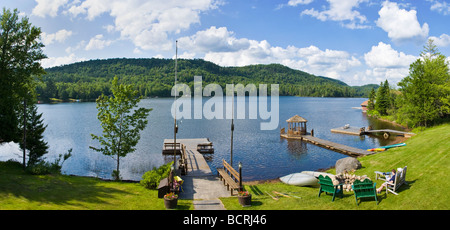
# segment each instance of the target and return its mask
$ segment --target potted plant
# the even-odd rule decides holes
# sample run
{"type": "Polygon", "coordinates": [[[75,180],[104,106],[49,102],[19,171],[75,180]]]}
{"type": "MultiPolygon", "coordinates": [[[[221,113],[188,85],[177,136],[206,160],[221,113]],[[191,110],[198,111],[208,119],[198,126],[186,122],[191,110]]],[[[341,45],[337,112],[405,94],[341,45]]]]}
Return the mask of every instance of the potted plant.
{"type": "Polygon", "coordinates": [[[252,206],[251,205],[251,194],[247,191],[239,191],[238,194],[238,200],[240,205],[241,203],[241,206],[246,207],[252,206]]]}
{"type": "Polygon", "coordinates": [[[164,196],[164,204],[167,210],[168,209],[175,209],[177,205],[178,195],[172,192],[168,193],[164,196]]]}

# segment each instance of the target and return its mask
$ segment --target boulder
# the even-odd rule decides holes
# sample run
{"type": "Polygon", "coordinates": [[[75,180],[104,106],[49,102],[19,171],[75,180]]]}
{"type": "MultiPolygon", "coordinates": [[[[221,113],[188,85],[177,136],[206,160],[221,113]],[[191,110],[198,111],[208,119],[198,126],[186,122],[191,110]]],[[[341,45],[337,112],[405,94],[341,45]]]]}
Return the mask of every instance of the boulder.
{"type": "Polygon", "coordinates": [[[355,158],[351,157],[347,157],[347,158],[340,159],[335,163],[336,174],[347,172],[351,172],[362,167],[361,163],[355,158]]]}

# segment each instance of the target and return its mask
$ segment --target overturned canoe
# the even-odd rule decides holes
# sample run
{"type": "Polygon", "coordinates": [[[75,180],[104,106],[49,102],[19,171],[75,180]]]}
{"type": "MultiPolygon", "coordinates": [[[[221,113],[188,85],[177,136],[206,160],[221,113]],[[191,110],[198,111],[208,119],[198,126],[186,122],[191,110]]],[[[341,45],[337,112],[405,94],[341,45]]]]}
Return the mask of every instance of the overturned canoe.
{"type": "Polygon", "coordinates": [[[329,173],[314,171],[303,171],[300,173],[307,174],[313,176],[317,178],[321,175],[324,176],[322,177],[329,176],[330,178],[334,178],[335,175],[329,173]]]}
{"type": "Polygon", "coordinates": [[[295,173],[291,174],[281,177],[280,178],[281,181],[286,184],[300,186],[313,186],[318,185],[318,180],[314,176],[302,173],[295,173]]]}

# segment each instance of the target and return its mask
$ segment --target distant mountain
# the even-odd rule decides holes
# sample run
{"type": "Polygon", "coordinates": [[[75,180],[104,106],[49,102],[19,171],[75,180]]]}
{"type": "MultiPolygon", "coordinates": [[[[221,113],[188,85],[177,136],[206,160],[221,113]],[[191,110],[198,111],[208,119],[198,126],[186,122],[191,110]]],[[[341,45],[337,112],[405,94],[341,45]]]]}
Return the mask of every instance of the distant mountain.
{"type": "MultiPolygon", "coordinates": [[[[41,100],[48,100],[54,98],[65,100],[71,99],[94,100],[103,93],[110,94],[110,81],[117,75],[121,82],[134,85],[141,95],[145,97],[162,96],[169,96],[174,82],[175,66],[175,61],[171,59],[141,59],[115,58],[117,59],[92,60],[46,69],[47,74],[43,76],[43,82],[38,84],[37,91],[41,100]]],[[[339,80],[313,75],[278,64],[261,65],[252,65],[241,67],[222,67],[211,62],[200,59],[178,59],[177,78],[179,83],[184,83],[190,86],[192,93],[194,76],[203,76],[203,87],[208,84],[215,83],[225,88],[226,84],[241,84],[246,85],[253,82],[257,87],[261,84],[279,84],[279,94],[296,96],[341,97],[367,97],[371,89],[378,85],[372,85],[357,87],[352,87],[339,80]]]]}

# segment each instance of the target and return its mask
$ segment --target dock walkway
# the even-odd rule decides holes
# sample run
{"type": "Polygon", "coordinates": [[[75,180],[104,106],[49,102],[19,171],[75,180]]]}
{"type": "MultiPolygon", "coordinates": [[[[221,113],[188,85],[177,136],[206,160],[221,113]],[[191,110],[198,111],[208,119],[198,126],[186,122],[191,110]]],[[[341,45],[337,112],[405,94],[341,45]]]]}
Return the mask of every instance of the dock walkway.
{"type": "MultiPolygon", "coordinates": [[[[217,175],[213,174],[203,155],[197,151],[197,145],[200,143],[204,143],[208,141],[207,138],[197,138],[195,139],[177,139],[177,143],[180,143],[186,146],[187,168],[187,175],[181,176],[184,181],[183,184],[183,192],[181,192],[179,198],[182,199],[192,199],[193,201],[195,210],[226,210],[218,197],[229,197],[230,193],[219,179],[217,175]]],[[[173,143],[173,139],[165,139],[163,143],[173,143]]]]}
{"type": "Polygon", "coordinates": [[[338,152],[354,157],[368,155],[373,154],[373,152],[368,151],[361,149],[333,142],[308,135],[289,136],[289,137],[285,134],[281,134],[282,137],[289,139],[296,139],[309,142],[311,143],[319,146],[325,148],[338,152]]]}

